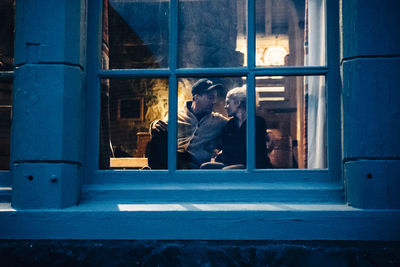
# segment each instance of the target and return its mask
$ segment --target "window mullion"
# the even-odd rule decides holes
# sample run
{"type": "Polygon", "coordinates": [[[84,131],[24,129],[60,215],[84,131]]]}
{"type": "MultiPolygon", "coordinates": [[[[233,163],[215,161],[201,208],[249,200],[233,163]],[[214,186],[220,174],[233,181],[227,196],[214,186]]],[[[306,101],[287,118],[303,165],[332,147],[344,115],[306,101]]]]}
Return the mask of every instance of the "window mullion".
{"type": "Polygon", "coordinates": [[[170,0],[170,6],[169,27],[169,67],[173,74],[175,74],[175,71],[177,67],[178,49],[178,0],[170,0]]]}
{"type": "Polygon", "coordinates": [[[255,78],[253,70],[255,69],[255,53],[256,49],[255,40],[255,0],[248,0],[248,23],[247,50],[248,58],[247,63],[249,71],[247,78],[247,130],[247,167],[249,171],[253,171],[255,167],[255,107],[255,78]]]}
{"type": "Polygon", "coordinates": [[[247,149],[247,167],[249,171],[255,170],[255,77],[253,72],[249,72],[251,73],[247,77],[247,108],[246,106],[247,112],[247,149]]]}
{"type": "Polygon", "coordinates": [[[170,173],[175,172],[177,164],[176,165],[177,156],[176,158],[177,136],[177,80],[176,73],[178,53],[178,0],[171,0],[170,3],[169,31],[169,67],[171,72],[169,80],[169,85],[168,96],[169,100],[168,125],[168,169],[170,173]]]}
{"type": "Polygon", "coordinates": [[[168,129],[168,168],[170,172],[174,172],[176,169],[176,159],[177,137],[177,92],[177,79],[175,74],[171,74],[169,81],[169,96],[168,129]]]}
{"type": "Polygon", "coordinates": [[[247,59],[247,63],[249,70],[253,70],[255,67],[255,53],[256,49],[255,38],[255,0],[248,0],[248,21],[247,26],[248,24],[247,41],[247,52],[248,56],[247,59]]]}
{"type": "Polygon", "coordinates": [[[99,70],[98,75],[102,78],[131,78],[136,77],[140,78],[149,77],[167,77],[171,74],[169,69],[112,69],[110,70],[99,70]]]}

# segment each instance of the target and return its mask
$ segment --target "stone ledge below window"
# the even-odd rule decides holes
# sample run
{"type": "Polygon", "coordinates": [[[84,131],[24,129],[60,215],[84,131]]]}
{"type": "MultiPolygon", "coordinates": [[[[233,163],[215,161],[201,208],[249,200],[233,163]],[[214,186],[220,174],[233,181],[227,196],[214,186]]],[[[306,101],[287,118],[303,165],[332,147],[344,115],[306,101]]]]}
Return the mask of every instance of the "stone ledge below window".
{"type": "Polygon", "coordinates": [[[126,240],[131,239],[142,240],[146,239],[169,240],[352,240],[381,241],[400,240],[400,210],[362,210],[339,204],[241,203],[122,203],[118,204],[106,201],[83,203],[77,206],[64,209],[14,210],[9,203],[0,204],[0,239],[113,239],[126,240]]]}

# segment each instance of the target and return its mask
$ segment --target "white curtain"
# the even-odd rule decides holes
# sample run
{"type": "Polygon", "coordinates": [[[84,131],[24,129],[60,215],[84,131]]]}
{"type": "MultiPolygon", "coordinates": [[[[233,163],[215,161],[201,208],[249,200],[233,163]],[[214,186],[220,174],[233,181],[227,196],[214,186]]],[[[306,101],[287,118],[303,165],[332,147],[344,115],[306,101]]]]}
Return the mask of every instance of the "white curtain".
{"type": "MultiPolygon", "coordinates": [[[[326,104],[325,76],[309,76],[305,78],[305,85],[308,102],[306,103],[308,112],[307,115],[307,168],[311,169],[320,168],[326,168],[326,104]]],[[[308,43],[308,48],[306,45],[305,61],[305,66],[312,66],[325,65],[326,52],[325,15],[325,0],[307,0],[308,7],[307,12],[306,44],[308,43]]]]}

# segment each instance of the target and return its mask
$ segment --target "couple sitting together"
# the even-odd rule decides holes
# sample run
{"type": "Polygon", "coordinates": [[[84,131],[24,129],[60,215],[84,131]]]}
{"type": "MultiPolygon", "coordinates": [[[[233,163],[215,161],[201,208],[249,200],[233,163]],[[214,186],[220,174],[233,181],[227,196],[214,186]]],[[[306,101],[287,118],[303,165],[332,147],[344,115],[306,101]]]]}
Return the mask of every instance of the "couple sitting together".
{"type": "MultiPolygon", "coordinates": [[[[222,85],[214,83],[207,79],[201,79],[192,86],[192,100],[186,102],[184,108],[178,112],[177,155],[177,169],[217,168],[230,169],[242,169],[246,168],[246,123],[247,116],[246,107],[246,87],[238,87],[230,90],[227,94],[225,104],[225,108],[230,119],[217,112],[213,112],[213,108],[217,100],[217,90],[222,89],[222,85]]],[[[257,116],[255,123],[256,168],[268,168],[270,165],[266,147],[266,125],[264,119],[257,116]]],[[[150,146],[160,147],[155,142],[162,139],[166,140],[167,127],[167,120],[163,121],[159,120],[152,123],[150,127],[153,142],[150,146]]],[[[156,169],[162,167],[166,167],[165,157],[156,159],[150,153],[149,158],[149,163],[151,168],[156,169]]]]}

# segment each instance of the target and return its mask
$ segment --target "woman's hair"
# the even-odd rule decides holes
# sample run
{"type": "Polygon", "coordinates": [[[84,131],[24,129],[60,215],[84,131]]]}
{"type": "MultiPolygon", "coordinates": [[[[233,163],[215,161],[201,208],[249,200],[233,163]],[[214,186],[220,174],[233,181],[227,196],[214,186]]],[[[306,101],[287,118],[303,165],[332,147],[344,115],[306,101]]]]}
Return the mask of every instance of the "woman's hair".
{"type": "Polygon", "coordinates": [[[232,99],[236,101],[239,101],[240,105],[243,109],[246,109],[246,86],[241,86],[243,87],[237,87],[232,89],[227,93],[226,98],[228,98],[232,99]]]}

